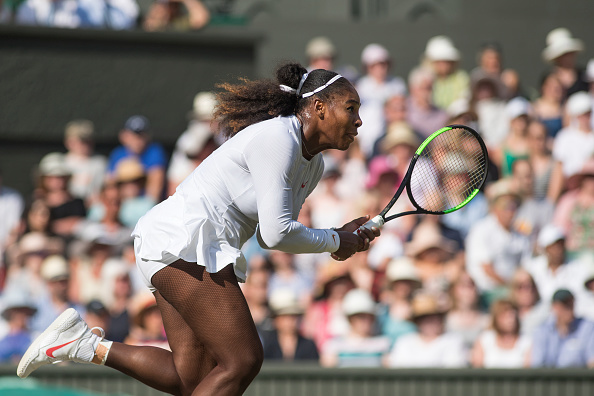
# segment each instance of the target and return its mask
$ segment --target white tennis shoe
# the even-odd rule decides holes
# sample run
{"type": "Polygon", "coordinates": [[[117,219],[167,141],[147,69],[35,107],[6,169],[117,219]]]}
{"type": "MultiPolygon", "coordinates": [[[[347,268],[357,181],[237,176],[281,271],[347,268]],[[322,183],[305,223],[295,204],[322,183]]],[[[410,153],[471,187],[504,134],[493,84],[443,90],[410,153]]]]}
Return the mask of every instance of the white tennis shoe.
{"type": "Polygon", "coordinates": [[[103,340],[105,334],[102,328],[97,327],[90,329],[75,309],[69,308],[60,315],[42,334],[38,336],[30,346],[20,361],[17,370],[17,375],[22,378],[25,378],[38,368],[44,365],[67,361],[73,361],[81,363],[90,363],[95,355],[95,351],[100,341],[103,340]],[[96,335],[91,331],[96,329],[101,332],[101,336],[96,335]]]}

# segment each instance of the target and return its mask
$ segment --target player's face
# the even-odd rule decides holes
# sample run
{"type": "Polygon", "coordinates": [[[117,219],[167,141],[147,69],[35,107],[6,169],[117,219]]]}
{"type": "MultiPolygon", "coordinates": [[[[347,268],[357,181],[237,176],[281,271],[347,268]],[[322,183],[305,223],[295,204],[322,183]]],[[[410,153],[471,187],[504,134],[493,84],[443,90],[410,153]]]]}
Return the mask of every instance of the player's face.
{"type": "Polygon", "coordinates": [[[351,87],[342,93],[335,95],[333,99],[327,106],[328,110],[326,116],[327,118],[325,135],[332,147],[341,150],[346,150],[354,140],[356,135],[358,134],[357,129],[362,125],[362,121],[359,115],[360,102],[359,95],[353,87],[351,87]]]}

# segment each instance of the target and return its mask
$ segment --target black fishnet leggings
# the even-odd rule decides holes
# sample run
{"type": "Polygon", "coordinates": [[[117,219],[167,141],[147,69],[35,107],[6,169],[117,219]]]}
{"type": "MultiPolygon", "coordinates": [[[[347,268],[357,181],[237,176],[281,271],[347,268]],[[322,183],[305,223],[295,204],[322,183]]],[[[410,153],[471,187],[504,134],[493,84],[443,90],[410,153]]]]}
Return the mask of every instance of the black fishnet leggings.
{"type": "Polygon", "coordinates": [[[245,300],[239,287],[231,264],[217,273],[208,273],[203,266],[179,260],[154,274],[152,282],[158,291],[154,293],[163,318],[165,329],[172,352],[153,347],[136,346],[114,343],[109,353],[106,365],[124,373],[158,390],[177,395],[241,395],[259,372],[263,357],[262,346],[245,300]]]}

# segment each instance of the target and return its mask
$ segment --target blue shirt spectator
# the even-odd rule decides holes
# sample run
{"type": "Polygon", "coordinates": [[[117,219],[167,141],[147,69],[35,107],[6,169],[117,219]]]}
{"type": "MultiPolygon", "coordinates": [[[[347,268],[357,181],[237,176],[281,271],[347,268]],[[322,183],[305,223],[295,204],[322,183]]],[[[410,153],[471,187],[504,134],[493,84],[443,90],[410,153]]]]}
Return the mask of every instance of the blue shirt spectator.
{"type": "Polygon", "coordinates": [[[531,362],[531,367],[553,367],[557,368],[578,367],[594,367],[594,322],[581,318],[575,318],[573,312],[574,297],[572,293],[565,289],[559,289],[553,296],[552,310],[556,314],[536,330],[534,335],[531,362]]]}
{"type": "Polygon", "coordinates": [[[118,172],[118,165],[128,159],[135,159],[141,164],[146,177],[145,191],[143,195],[150,197],[155,202],[159,202],[163,196],[165,181],[165,173],[167,162],[167,156],[162,146],[155,142],[151,142],[149,134],[150,128],[149,121],[144,116],[136,115],[129,118],[120,132],[118,137],[121,145],[115,148],[110,155],[108,165],[108,171],[111,178],[114,179],[118,172]]]}

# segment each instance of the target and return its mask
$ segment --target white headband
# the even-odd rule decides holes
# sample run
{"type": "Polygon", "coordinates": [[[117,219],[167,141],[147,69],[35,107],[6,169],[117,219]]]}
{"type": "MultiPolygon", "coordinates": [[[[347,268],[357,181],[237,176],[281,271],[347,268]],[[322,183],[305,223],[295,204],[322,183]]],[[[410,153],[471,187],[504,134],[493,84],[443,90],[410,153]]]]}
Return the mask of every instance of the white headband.
{"type": "Polygon", "coordinates": [[[302,77],[299,84],[298,88],[296,89],[283,84],[279,85],[280,89],[285,92],[291,93],[295,93],[297,96],[301,96],[302,98],[306,98],[315,94],[321,91],[342,77],[339,73],[336,75],[323,85],[317,88],[313,91],[300,95],[300,93],[304,83],[308,77],[309,73],[305,73],[302,77]]]}

